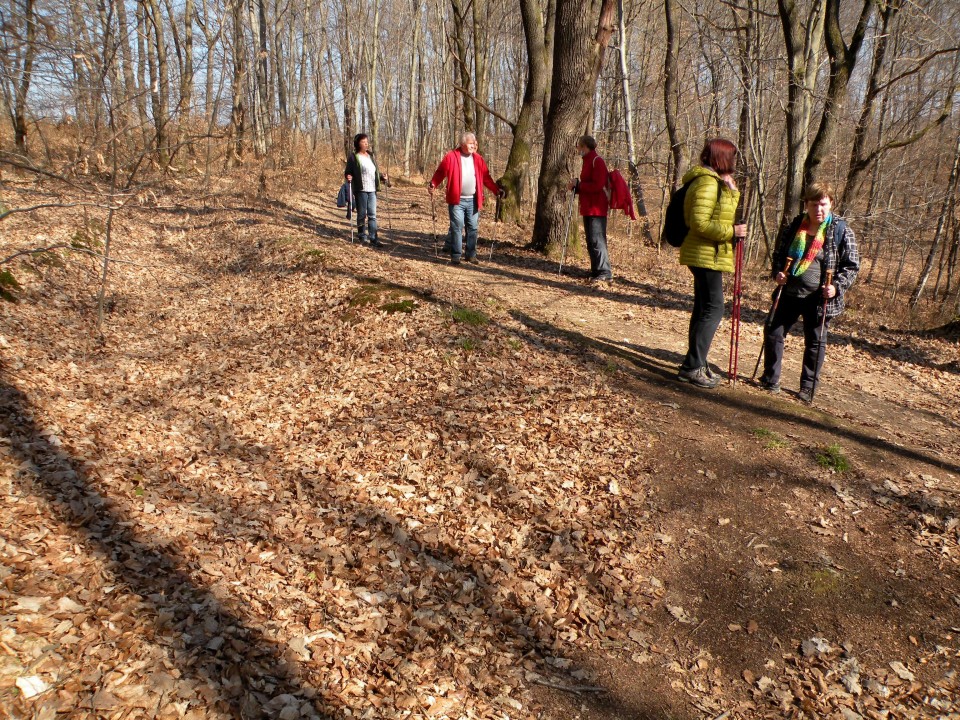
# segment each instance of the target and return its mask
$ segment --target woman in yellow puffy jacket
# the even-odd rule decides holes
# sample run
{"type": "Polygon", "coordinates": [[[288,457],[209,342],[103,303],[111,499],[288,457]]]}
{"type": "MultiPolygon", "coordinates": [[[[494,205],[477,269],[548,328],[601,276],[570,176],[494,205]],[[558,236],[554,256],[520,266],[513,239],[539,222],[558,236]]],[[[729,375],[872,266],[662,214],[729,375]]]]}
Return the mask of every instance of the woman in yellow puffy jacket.
{"type": "Polygon", "coordinates": [[[706,388],[715,388],[720,380],[709,368],[707,357],[713,338],[722,319],[724,303],[722,273],[734,271],[734,244],[746,236],[746,224],[733,224],[740,195],[732,174],[736,165],[737,147],[731,142],[720,137],[707,142],[700,155],[701,165],[690,169],[682,179],[683,184],[691,183],[687,189],[684,201],[684,215],[688,231],[680,249],[680,263],[689,267],[694,279],[694,302],[689,327],[687,353],[678,373],[678,380],[706,388]]]}

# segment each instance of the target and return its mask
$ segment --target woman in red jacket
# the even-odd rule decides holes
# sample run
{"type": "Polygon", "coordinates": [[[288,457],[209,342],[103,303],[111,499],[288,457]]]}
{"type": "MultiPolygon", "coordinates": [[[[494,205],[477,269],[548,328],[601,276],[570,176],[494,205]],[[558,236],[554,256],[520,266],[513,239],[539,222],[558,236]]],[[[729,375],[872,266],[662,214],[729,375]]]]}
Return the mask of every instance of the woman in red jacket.
{"type": "Polygon", "coordinates": [[[450,222],[448,239],[444,247],[444,252],[450,252],[453,264],[459,264],[463,253],[462,244],[463,229],[466,224],[466,249],[467,261],[473,264],[479,264],[476,252],[479,212],[483,205],[483,186],[502,197],[506,192],[497,185],[491,176],[484,160],[477,152],[477,142],[475,134],[467,132],[462,135],[459,147],[447,153],[436,170],[428,186],[431,195],[444,179],[447,183],[446,197],[450,222]]]}
{"type": "Polygon", "coordinates": [[[582,167],[579,179],[573,179],[568,187],[580,196],[579,210],[583,220],[586,239],[591,265],[591,282],[607,282],[612,280],[612,275],[606,241],[606,230],[609,201],[606,191],[608,173],[606,164],[596,151],[596,141],[592,136],[584,135],[578,139],[577,150],[582,159],[582,167]]]}

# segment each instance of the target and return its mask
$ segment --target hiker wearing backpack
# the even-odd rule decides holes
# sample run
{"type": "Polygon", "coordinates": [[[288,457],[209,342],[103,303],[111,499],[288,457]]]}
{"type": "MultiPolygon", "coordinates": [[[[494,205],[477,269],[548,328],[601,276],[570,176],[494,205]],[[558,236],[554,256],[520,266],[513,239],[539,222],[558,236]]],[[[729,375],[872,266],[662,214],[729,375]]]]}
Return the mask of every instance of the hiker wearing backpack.
{"type": "Polygon", "coordinates": [[[381,180],[389,186],[389,178],[385,175],[381,175],[374,160],[368,136],[361,133],[355,136],[354,141],[355,152],[347,159],[344,176],[353,193],[354,206],[356,210],[358,235],[361,243],[375,247],[383,247],[383,243],[377,239],[376,194],[380,188],[381,180]]]}
{"type": "Polygon", "coordinates": [[[606,164],[596,151],[596,141],[592,136],[584,135],[578,139],[577,150],[582,159],[582,166],[579,179],[572,179],[568,188],[579,196],[579,210],[582,217],[591,267],[591,282],[598,283],[609,282],[612,277],[606,239],[607,213],[609,208],[608,183],[608,173],[606,164]]]}
{"type": "Polygon", "coordinates": [[[716,388],[720,379],[709,369],[707,357],[715,334],[722,320],[724,303],[722,273],[734,271],[734,244],[746,236],[746,224],[733,224],[740,195],[732,174],[735,168],[737,147],[727,139],[715,138],[707,142],[700,155],[701,165],[691,169],[681,178],[685,191],[683,215],[688,230],[681,244],[679,262],[690,269],[694,280],[694,298],[688,333],[688,350],[677,376],[678,380],[704,388],[716,388]]]}
{"type": "Polygon", "coordinates": [[[803,195],[805,212],[799,215],[780,233],[773,259],[774,278],[781,291],[779,303],[764,331],[764,372],[760,381],[761,387],[773,393],[780,393],[780,379],[785,337],[797,320],[803,318],[804,348],[798,397],[803,402],[812,403],[825,355],[828,322],[839,315],[844,309],[844,294],[853,284],[859,271],[860,257],[854,233],[843,219],[833,214],[833,189],[828,183],[812,183],[803,195]]]}

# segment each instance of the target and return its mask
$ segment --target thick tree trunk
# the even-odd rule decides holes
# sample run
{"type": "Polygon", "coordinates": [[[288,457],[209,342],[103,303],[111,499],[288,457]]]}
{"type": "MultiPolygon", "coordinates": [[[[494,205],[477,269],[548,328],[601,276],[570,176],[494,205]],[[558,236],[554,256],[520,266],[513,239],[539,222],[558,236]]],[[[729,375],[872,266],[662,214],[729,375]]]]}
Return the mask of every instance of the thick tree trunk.
{"type": "Polygon", "coordinates": [[[814,92],[824,29],[823,0],[814,0],[809,6],[806,16],[802,17],[795,0],[778,0],[778,7],[786,49],[788,72],[788,100],[786,110],[786,126],[787,154],[781,223],[781,227],[789,222],[799,209],[809,143],[809,132],[814,100],[814,92]]]}
{"type": "Polygon", "coordinates": [[[231,120],[229,130],[229,135],[232,139],[232,145],[227,157],[228,165],[242,164],[246,126],[245,99],[246,70],[244,49],[245,45],[245,33],[243,19],[243,0],[232,0],[231,15],[233,33],[232,42],[232,81],[231,85],[232,99],[231,120]]]}
{"type": "Polygon", "coordinates": [[[161,167],[166,168],[170,160],[170,151],[167,128],[170,119],[169,106],[169,79],[168,62],[162,17],[157,0],[145,0],[145,17],[147,25],[147,49],[150,68],[152,110],[155,129],[158,162],[161,167]]]}
{"type": "Polygon", "coordinates": [[[614,27],[616,0],[557,0],[557,26],[564,29],[556,39],[551,105],[545,129],[544,152],[540,176],[532,248],[543,251],[562,242],[566,218],[565,209],[569,195],[566,185],[573,171],[570,161],[578,136],[585,131],[593,103],[594,92],[606,49],[614,27]]]}
{"type": "Polygon", "coordinates": [[[254,77],[253,108],[254,149],[256,157],[265,157],[270,144],[270,94],[268,84],[268,51],[266,37],[266,20],[263,0],[250,0],[249,11],[249,18],[251,33],[257,48],[254,77]]]}
{"type": "Polygon", "coordinates": [[[507,191],[507,196],[503,203],[503,218],[519,224],[526,180],[531,170],[531,140],[534,124],[540,114],[547,85],[545,31],[539,0],[520,0],[521,17],[523,25],[528,59],[526,85],[519,115],[513,129],[513,139],[505,171],[500,181],[507,191]]]}
{"type": "Polygon", "coordinates": [[[826,44],[830,65],[829,81],[818,130],[810,147],[804,166],[804,185],[808,185],[818,177],[819,168],[830,152],[841,118],[841,107],[846,98],[849,81],[857,62],[860,49],[877,0],[862,0],[860,16],[849,45],[845,43],[840,22],[840,0],[826,0],[825,25],[826,44]]]}

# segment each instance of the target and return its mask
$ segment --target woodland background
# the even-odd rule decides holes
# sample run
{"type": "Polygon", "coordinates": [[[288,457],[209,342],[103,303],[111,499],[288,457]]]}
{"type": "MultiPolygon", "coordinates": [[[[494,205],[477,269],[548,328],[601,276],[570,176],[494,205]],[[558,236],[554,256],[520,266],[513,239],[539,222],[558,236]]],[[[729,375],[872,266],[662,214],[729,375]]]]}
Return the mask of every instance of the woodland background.
{"type": "MultiPolygon", "coordinates": [[[[631,175],[641,214],[637,240],[655,244],[664,201],[707,137],[719,134],[735,139],[743,152],[742,175],[751,230],[749,260],[767,259],[778,227],[795,213],[803,183],[814,176],[837,184],[840,209],[860,236],[866,261],[860,281],[881,286],[873,312],[908,311],[921,323],[948,320],[960,310],[960,217],[956,211],[960,162],[960,124],[954,110],[960,79],[960,6],[935,0],[836,0],[637,1],[341,0],[293,2],[278,0],[11,0],[0,8],[4,168],[76,184],[95,194],[86,233],[106,237],[111,215],[135,198],[142,204],[166,182],[209,187],[213,178],[234,172],[257,182],[261,193],[336,175],[354,132],[368,132],[390,173],[419,182],[464,128],[474,131],[494,171],[512,191],[507,217],[530,228],[532,246],[543,251],[561,241],[565,211],[563,181],[577,169],[572,146],[578,133],[593,132],[612,165],[631,175]]],[[[8,190],[3,199],[7,210],[23,205],[8,190]]]]}
{"type": "MultiPolygon", "coordinates": [[[[690,720],[960,718],[960,397],[958,219],[960,4],[940,1],[569,1],[0,0],[0,293],[0,354],[0,719],[455,718],[459,720],[690,720]],[[739,375],[750,374],[771,292],[768,257],[778,226],[796,212],[801,185],[812,175],[835,182],[865,263],[832,334],[815,404],[795,400],[800,338],[792,335],[784,361],[784,392],[774,396],[744,382],[705,392],[674,379],[688,339],[690,275],[658,241],[665,199],[707,138],[718,133],[738,141],[749,228],[739,375]],[[446,216],[426,195],[425,178],[466,127],[475,131],[493,171],[511,190],[506,224],[481,213],[481,264],[452,265],[436,251],[446,216]],[[574,235],[558,274],[576,137],[587,129],[632,183],[642,221],[610,220],[613,284],[588,285],[583,247],[574,235]],[[381,248],[358,247],[335,197],[353,134],[371,133],[382,165],[398,181],[380,194],[381,248]]],[[[734,336],[725,325],[714,340],[714,367],[726,361],[734,336]]]]}

